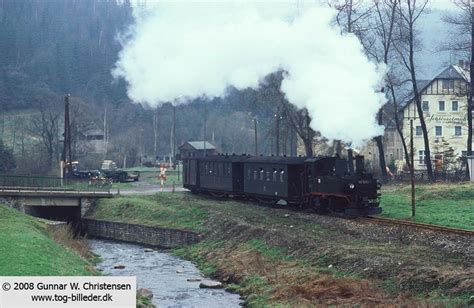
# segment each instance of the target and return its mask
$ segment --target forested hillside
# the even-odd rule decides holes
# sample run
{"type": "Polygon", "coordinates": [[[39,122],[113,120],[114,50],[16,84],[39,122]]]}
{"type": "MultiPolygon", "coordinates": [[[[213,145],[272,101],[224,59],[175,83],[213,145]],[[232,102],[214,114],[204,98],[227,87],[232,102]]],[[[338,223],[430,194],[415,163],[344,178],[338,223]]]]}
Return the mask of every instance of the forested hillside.
{"type": "MultiPolygon", "coordinates": [[[[3,172],[30,173],[54,173],[62,150],[63,108],[64,94],[71,94],[71,112],[73,136],[73,159],[79,160],[84,166],[98,167],[103,158],[114,159],[121,165],[125,157],[129,166],[138,164],[143,160],[157,156],[161,157],[171,154],[172,108],[169,103],[155,109],[133,103],[127,98],[125,82],[114,80],[111,73],[121,48],[118,37],[127,31],[128,27],[133,21],[132,12],[133,8],[128,0],[78,0],[56,1],[30,0],[1,0],[0,6],[0,136],[6,148],[14,153],[17,167],[3,172]],[[82,131],[98,130],[105,134],[107,152],[101,155],[90,155],[90,149],[81,147],[77,139],[82,131]]],[[[265,81],[261,90],[248,89],[243,91],[229,90],[229,95],[224,98],[207,99],[202,98],[176,108],[176,146],[190,140],[203,140],[205,131],[207,141],[213,141],[222,152],[235,153],[254,153],[254,119],[258,121],[259,153],[272,153],[275,149],[275,138],[269,138],[275,131],[276,102],[284,98],[279,89],[280,77],[276,75],[265,81]]],[[[280,126],[287,145],[296,143],[294,132],[290,131],[288,120],[283,120],[280,126]]],[[[290,154],[289,147],[281,146],[282,150],[290,154]]]]}
{"type": "Polygon", "coordinates": [[[0,106],[5,110],[33,107],[34,98],[41,99],[41,95],[46,91],[52,91],[56,93],[70,93],[75,96],[101,103],[106,101],[115,102],[126,98],[124,83],[113,83],[110,71],[116,59],[120,46],[117,40],[117,33],[122,32],[131,21],[131,7],[129,1],[106,0],[102,1],[92,0],[51,1],[35,0],[7,0],[0,2],[0,106]]]}

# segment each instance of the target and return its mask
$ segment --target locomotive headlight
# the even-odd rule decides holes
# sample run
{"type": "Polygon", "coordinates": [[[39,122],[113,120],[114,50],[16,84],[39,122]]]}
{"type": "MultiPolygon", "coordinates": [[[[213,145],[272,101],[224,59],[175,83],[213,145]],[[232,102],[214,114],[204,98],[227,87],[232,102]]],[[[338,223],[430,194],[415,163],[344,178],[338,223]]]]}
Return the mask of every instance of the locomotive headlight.
{"type": "Polygon", "coordinates": [[[354,189],[355,187],[356,186],[352,183],[349,184],[349,189],[354,189]]]}

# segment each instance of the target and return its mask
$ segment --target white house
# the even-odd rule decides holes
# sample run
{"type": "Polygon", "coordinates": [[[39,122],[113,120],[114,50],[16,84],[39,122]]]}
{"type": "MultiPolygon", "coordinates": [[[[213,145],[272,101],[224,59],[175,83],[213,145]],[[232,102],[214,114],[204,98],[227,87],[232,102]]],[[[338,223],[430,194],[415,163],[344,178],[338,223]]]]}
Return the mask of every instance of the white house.
{"type": "MultiPolygon", "coordinates": [[[[427,130],[433,167],[435,170],[448,169],[457,164],[459,157],[466,154],[467,144],[467,99],[469,79],[469,67],[461,60],[458,65],[451,65],[431,80],[421,80],[417,82],[422,104],[422,108],[427,130]]],[[[413,120],[414,147],[415,161],[414,165],[416,170],[422,170],[426,169],[423,133],[416,108],[413,95],[402,109],[403,115],[403,126],[404,138],[409,146],[410,134],[410,120],[413,120]]]]}

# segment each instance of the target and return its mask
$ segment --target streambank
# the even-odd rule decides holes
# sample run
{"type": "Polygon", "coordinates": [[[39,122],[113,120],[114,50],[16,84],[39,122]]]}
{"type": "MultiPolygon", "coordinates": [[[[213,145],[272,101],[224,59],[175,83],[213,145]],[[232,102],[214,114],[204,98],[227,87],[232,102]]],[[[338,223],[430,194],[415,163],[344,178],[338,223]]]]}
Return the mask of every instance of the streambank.
{"type": "Polygon", "coordinates": [[[285,305],[448,305],[466,305],[473,291],[474,271],[470,259],[460,254],[434,248],[419,241],[407,241],[405,237],[399,240],[391,235],[382,236],[383,230],[372,229],[373,236],[356,228],[346,228],[340,220],[316,215],[266,207],[260,207],[253,204],[231,201],[221,201],[203,198],[186,193],[161,193],[153,196],[116,198],[102,202],[91,212],[91,218],[106,219],[155,226],[182,228],[202,233],[204,240],[199,243],[176,251],[177,255],[190,259],[198,265],[202,272],[227,283],[229,289],[235,290],[246,296],[246,304],[257,306],[266,304],[285,305]]]}
{"type": "Polygon", "coordinates": [[[92,275],[94,272],[92,263],[86,258],[82,257],[72,248],[67,246],[65,242],[69,236],[62,232],[52,232],[48,230],[46,223],[38,219],[24,214],[16,210],[0,204],[0,276],[70,276],[74,275],[83,276],[92,275]]]}

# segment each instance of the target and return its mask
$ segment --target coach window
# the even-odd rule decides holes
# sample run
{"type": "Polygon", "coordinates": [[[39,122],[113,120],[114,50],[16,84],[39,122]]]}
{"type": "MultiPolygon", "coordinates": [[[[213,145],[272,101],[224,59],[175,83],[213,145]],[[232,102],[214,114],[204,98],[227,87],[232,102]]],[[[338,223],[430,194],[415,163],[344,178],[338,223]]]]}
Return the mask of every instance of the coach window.
{"type": "Polygon", "coordinates": [[[264,172],[263,168],[260,168],[260,178],[259,178],[262,182],[264,177],[264,172]]]}
{"type": "Polygon", "coordinates": [[[247,179],[249,179],[250,181],[251,177],[251,170],[249,169],[247,169],[247,179]]]}
{"type": "Polygon", "coordinates": [[[282,182],[283,184],[284,180],[284,172],[285,174],[284,170],[280,169],[280,182],[282,182]]]}
{"type": "Polygon", "coordinates": [[[231,164],[229,163],[227,163],[227,175],[230,176],[231,174],[231,164]]]}
{"type": "Polygon", "coordinates": [[[270,171],[266,171],[266,181],[270,181],[270,171]]]}
{"type": "Polygon", "coordinates": [[[273,169],[272,180],[273,182],[277,182],[277,170],[275,169],[273,169]]]}
{"type": "Polygon", "coordinates": [[[257,180],[257,170],[255,170],[253,171],[254,177],[254,178],[252,179],[257,180]]]}

